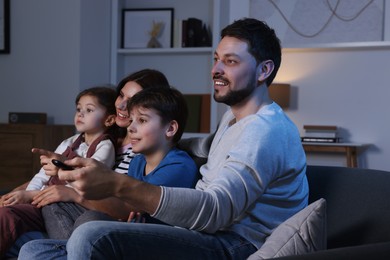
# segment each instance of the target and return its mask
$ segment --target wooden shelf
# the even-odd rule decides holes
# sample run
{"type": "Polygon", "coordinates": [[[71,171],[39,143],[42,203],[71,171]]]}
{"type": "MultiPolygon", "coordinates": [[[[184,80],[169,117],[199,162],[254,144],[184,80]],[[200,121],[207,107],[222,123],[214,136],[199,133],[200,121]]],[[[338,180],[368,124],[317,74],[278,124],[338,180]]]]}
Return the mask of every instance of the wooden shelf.
{"type": "Polygon", "coordinates": [[[363,147],[368,146],[368,144],[354,143],[327,143],[307,142],[302,142],[303,147],[306,153],[307,152],[313,152],[336,153],[344,153],[346,157],[347,165],[347,167],[358,167],[358,162],[357,157],[358,153],[358,149],[363,147]]]}

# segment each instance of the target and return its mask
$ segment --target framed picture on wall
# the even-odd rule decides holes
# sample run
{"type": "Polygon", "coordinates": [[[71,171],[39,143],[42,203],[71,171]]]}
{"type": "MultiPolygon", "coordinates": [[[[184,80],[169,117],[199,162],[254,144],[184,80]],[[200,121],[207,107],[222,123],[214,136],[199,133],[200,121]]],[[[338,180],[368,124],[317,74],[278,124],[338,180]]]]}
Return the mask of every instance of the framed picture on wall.
{"type": "Polygon", "coordinates": [[[0,54],[10,53],[10,0],[0,0],[0,54]]]}
{"type": "Polygon", "coordinates": [[[122,15],[122,48],[168,48],[172,47],[173,15],[174,12],[173,8],[154,8],[152,9],[124,9],[122,15]]]}

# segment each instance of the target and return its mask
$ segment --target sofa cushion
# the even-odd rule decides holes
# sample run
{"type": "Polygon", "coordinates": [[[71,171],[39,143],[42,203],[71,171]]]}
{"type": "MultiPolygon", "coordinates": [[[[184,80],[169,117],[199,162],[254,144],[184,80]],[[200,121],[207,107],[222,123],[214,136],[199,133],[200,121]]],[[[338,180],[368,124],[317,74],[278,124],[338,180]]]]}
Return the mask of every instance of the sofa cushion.
{"type": "Polygon", "coordinates": [[[309,205],[305,208],[288,219],[277,227],[267,239],[261,248],[249,257],[248,260],[254,260],[265,259],[284,256],[302,254],[326,249],[326,200],[321,198],[309,205]]]}

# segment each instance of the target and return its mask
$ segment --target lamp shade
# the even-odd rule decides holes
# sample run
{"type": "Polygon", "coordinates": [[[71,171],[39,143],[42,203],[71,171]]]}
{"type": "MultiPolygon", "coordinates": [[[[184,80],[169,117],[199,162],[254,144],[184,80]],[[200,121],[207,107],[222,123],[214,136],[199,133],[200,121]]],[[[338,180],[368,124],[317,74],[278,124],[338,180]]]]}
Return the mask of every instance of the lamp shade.
{"type": "Polygon", "coordinates": [[[280,83],[274,83],[269,86],[269,93],[272,100],[277,103],[280,107],[284,108],[288,108],[290,103],[290,84],[280,83]]]}

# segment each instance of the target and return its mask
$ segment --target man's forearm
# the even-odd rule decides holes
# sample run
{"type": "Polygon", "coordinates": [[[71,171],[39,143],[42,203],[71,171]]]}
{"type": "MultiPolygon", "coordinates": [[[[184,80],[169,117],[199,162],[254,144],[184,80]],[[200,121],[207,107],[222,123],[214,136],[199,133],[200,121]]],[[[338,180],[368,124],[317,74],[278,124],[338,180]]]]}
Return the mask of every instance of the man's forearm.
{"type": "Polygon", "coordinates": [[[135,210],[133,211],[146,212],[152,214],[156,211],[160,201],[161,193],[161,187],[157,186],[144,182],[140,181],[125,175],[119,175],[119,173],[116,177],[116,185],[115,189],[114,196],[122,200],[128,204],[135,210]]]}

